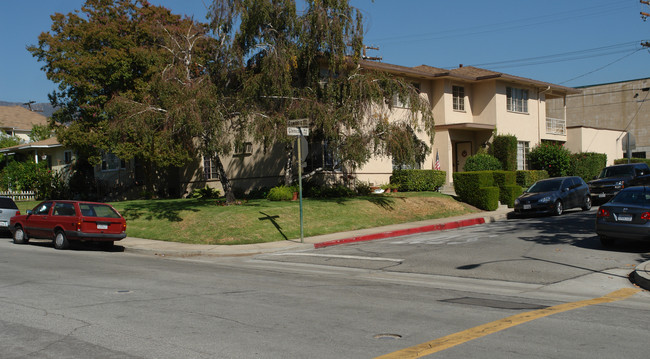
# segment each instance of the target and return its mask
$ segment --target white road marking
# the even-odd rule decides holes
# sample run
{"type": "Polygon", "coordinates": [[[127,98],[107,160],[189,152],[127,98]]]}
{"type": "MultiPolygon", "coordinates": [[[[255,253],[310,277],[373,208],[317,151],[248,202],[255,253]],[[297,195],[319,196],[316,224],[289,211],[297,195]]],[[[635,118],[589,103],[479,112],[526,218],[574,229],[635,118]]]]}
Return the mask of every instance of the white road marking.
{"type": "Polygon", "coordinates": [[[282,256],[302,256],[323,257],[345,259],[371,260],[372,261],[385,261],[396,262],[400,263],[404,261],[404,259],[399,259],[376,257],[369,257],[346,255],[330,255],[326,254],[306,253],[274,253],[271,255],[282,256]]]}

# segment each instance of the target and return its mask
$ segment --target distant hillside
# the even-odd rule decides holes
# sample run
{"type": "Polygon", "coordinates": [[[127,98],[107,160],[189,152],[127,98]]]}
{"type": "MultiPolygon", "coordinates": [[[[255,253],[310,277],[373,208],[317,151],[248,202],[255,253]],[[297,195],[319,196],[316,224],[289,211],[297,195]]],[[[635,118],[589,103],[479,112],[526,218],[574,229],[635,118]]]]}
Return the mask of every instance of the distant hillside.
{"type": "MultiPolygon", "coordinates": [[[[49,118],[55,110],[50,103],[32,103],[31,106],[31,110],[40,113],[49,118]]],[[[21,106],[28,109],[30,108],[29,106],[23,103],[0,101],[0,106],[21,106]]]]}

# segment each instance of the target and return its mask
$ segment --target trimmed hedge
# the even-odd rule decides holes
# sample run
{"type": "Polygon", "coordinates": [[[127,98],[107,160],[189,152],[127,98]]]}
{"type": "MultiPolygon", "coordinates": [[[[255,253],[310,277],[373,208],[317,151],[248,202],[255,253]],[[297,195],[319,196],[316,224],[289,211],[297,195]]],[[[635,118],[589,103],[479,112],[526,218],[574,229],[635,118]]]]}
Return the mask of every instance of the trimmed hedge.
{"type": "Polygon", "coordinates": [[[515,171],[517,168],[517,144],[518,142],[516,136],[512,135],[496,135],[494,138],[490,148],[491,154],[500,161],[502,169],[508,171],[515,171]]]}
{"type": "MultiPolygon", "coordinates": [[[[648,164],[649,167],[650,165],[650,159],[638,158],[631,158],[630,161],[632,163],[644,163],[648,164]]],[[[628,163],[628,159],[626,158],[622,158],[624,159],[616,159],[614,162],[614,164],[626,164],[628,163]]],[[[605,167],[607,166],[603,166],[601,169],[605,167]]]]}
{"type": "Polygon", "coordinates": [[[572,165],[570,175],[582,177],[581,178],[586,181],[591,180],[598,175],[603,168],[606,167],[607,159],[607,154],[588,152],[583,152],[571,155],[572,165]]]}
{"type": "Polygon", "coordinates": [[[501,170],[502,168],[501,162],[495,157],[489,154],[485,153],[478,153],[469,157],[468,157],[464,166],[464,171],[478,171],[497,170],[501,170]]]}
{"type": "Polygon", "coordinates": [[[503,204],[507,204],[510,208],[514,207],[514,201],[517,197],[523,193],[522,187],[516,184],[516,171],[493,171],[494,183],[499,189],[499,201],[503,204]]]}
{"type": "Polygon", "coordinates": [[[499,196],[499,188],[494,186],[494,178],[493,171],[476,171],[474,172],[459,172],[453,173],[453,182],[455,191],[462,201],[481,209],[488,210],[494,210],[498,208],[499,196]],[[491,190],[485,190],[483,189],[492,187],[497,191],[491,190]]]}
{"type": "Polygon", "coordinates": [[[527,188],[531,186],[539,180],[549,178],[549,174],[544,170],[517,170],[516,173],[516,184],[524,188],[527,188]]]}
{"type": "Polygon", "coordinates": [[[398,190],[403,191],[436,191],[442,186],[443,186],[446,180],[446,172],[437,170],[414,170],[394,170],[392,175],[390,178],[390,183],[398,186],[398,190]]]}

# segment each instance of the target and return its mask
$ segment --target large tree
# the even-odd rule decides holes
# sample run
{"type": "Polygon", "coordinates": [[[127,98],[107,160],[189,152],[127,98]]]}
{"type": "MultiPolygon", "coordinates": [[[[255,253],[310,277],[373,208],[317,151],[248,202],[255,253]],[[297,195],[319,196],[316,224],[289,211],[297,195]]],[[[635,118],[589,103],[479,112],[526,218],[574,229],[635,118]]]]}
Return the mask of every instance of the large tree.
{"type": "MultiPolygon", "coordinates": [[[[161,45],[169,35],[166,29],[186,28],[194,21],[173,14],[166,8],[151,5],[145,0],[87,0],[81,9],[66,15],[58,13],[53,15],[51,30],[40,34],[38,44],[27,48],[40,61],[46,64],[42,67],[49,79],[58,84],[58,89],[49,96],[52,104],[59,109],[52,115],[51,122],[61,143],[77,150],[82,162],[91,165],[99,163],[102,152],[112,152],[124,160],[138,156],[149,170],[145,178],[151,179],[153,168],[179,164],[191,157],[191,147],[187,146],[187,132],[184,127],[184,120],[174,116],[159,117],[149,116],[122,118],[108,111],[107,104],[117,96],[139,103],[147,103],[146,99],[155,96],[174,96],[159,85],[161,74],[174,57],[161,45]]],[[[92,166],[84,166],[87,177],[92,173],[92,166]]]]}
{"type": "MultiPolygon", "coordinates": [[[[327,142],[347,170],[353,170],[367,162],[374,155],[388,155],[410,164],[421,159],[428,147],[412,135],[413,130],[424,130],[433,141],[433,119],[428,103],[407,80],[381,72],[366,71],[359,68],[363,44],[363,24],[360,12],[349,4],[349,0],[307,0],[304,14],[298,16],[294,0],[240,0],[241,25],[233,43],[247,68],[243,79],[246,95],[254,106],[249,114],[251,119],[249,132],[260,142],[266,145],[273,143],[286,143],[289,160],[292,152],[291,139],[286,136],[287,119],[310,118],[313,137],[327,142]],[[385,106],[394,96],[411,106],[404,119],[388,121],[391,109],[385,106]]],[[[288,181],[291,168],[288,164],[286,172],[288,181]]]]}

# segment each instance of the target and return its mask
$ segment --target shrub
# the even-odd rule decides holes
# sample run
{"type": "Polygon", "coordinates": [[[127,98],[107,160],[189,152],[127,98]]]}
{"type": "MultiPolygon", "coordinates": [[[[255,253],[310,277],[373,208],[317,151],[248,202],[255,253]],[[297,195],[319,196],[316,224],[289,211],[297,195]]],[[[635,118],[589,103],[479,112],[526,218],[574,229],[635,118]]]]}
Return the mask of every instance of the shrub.
{"type": "Polygon", "coordinates": [[[437,170],[394,170],[392,175],[390,178],[390,183],[396,185],[399,191],[436,191],[446,182],[446,172],[437,170]]]}
{"type": "MultiPolygon", "coordinates": [[[[630,161],[632,163],[644,163],[648,164],[649,167],[650,165],[650,159],[636,158],[631,158],[630,161]]],[[[624,158],[620,159],[616,159],[614,162],[614,164],[626,164],[628,163],[628,159],[627,158],[624,158]]],[[[605,167],[607,166],[603,166],[603,168],[605,167]]]]}
{"type": "Polygon", "coordinates": [[[495,136],[490,147],[490,154],[499,160],[502,169],[508,171],[515,171],[517,168],[517,138],[513,135],[499,135],[495,136]]]}
{"type": "Polygon", "coordinates": [[[480,171],[501,170],[502,168],[501,162],[495,157],[489,154],[485,153],[478,153],[467,158],[464,168],[464,171],[480,171]]]}
{"type": "MultiPolygon", "coordinates": [[[[481,206],[485,206],[486,201],[482,197],[483,193],[479,189],[486,187],[494,187],[494,177],[492,171],[477,171],[473,172],[457,172],[453,174],[453,181],[455,192],[463,202],[470,204],[483,209],[481,206]]],[[[496,201],[498,207],[498,202],[499,198],[498,193],[498,186],[497,191],[496,201]]]]}
{"type": "Polygon", "coordinates": [[[561,145],[548,142],[544,142],[530,150],[528,157],[531,168],[537,170],[546,170],[551,177],[557,177],[566,176],[569,172],[571,168],[571,155],[569,151],[561,145]]]}
{"type": "Polygon", "coordinates": [[[303,195],[307,197],[318,198],[336,198],[353,197],[357,194],[353,190],[345,186],[340,184],[334,186],[318,185],[310,184],[306,186],[303,186],[303,195]]]}
{"type": "Polygon", "coordinates": [[[51,170],[47,166],[45,162],[36,163],[33,161],[24,162],[12,161],[3,169],[0,175],[0,187],[4,190],[10,189],[16,191],[34,191],[38,199],[50,198],[53,193],[53,188],[62,186],[60,176],[54,177],[51,170]]]}
{"type": "Polygon", "coordinates": [[[607,158],[606,154],[587,152],[571,154],[572,162],[572,167],[570,175],[581,177],[583,180],[588,181],[597,176],[605,166],[606,168],[607,158]]]}
{"type": "Polygon", "coordinates": [[[500,192],[498,187],[480,187],[477,192],[478,194],[476,202],[473,205],[480,209],[489,211],[493,211],[497,209],[499,205],[499,194],[500,192]]]}
{"type": "Polygon", "coordinates": [[[358,195],[362,196],[366,196],[372,194],[372,189],[369,183],[367,182],[361,181],[357,183],[356,184],[355,188],[358,195]]]}
{"type": "Polygon", "coordinates": [[[539,180],[549,178],[549,176],[547,172],[543,170],[517,170],[516,173],[516,184],[526,189],[539,180]]]}
{"type": "Polygon", "coordinates": [[[189,198],[206,199],[215,199],[220,197],[220,190],[209,187],[205,187],[203,188],[198,188],[193,190],[188,196],[189,198]]]}
{"type": "Polygon", "coordinates": [[[523,192],[522,187],[516,184],[516,171],[494,171],[493,176],[495,185],[499,188],[499,201],[503,204],[507,204],[510,208],[514,207],[514,200],[523,192]]]}
{"type": "Polygon", "coordinates": [[[293,191],[292,187],[287,187],[283,185],[279,185],[270,189],[268,194],[267,199],[271,201],[288,201],[292,200],[293,196],[293,191]]]}

